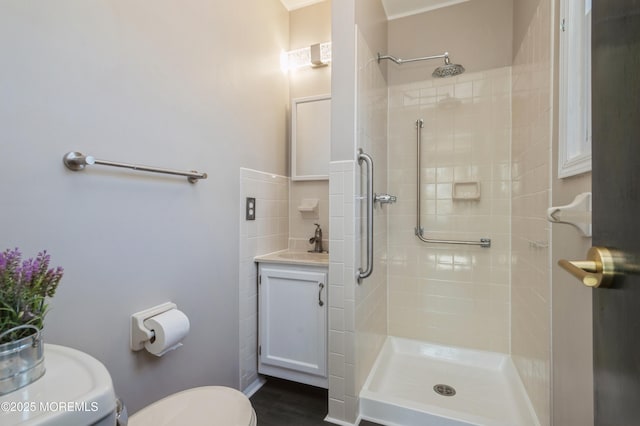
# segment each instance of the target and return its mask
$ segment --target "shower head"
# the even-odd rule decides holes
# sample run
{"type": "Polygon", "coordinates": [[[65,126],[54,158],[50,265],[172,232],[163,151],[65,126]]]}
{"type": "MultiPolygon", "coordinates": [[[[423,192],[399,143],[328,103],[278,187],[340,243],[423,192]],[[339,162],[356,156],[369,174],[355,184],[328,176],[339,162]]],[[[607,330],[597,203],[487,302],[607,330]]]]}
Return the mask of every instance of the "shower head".
{"type": "Polygon", "coordinates": [[[421,61],[427,60],[444,58],[444,64],[433,71],[432,76],[437,78],[450,77],[461,74],[466,70],[461,64],[450,64],[449,53],[445,52],[444,54],[410,59],[402,59],[389,55],[385,55],[377,54],[377,59],[378,63],[384,59],[388,59],[399,65],[401,65],[405,63],[421,61]]]}
{"type": "Polygon", "coordinates": [[[445,60],[445,64],[437,68],[433,71],[432,76],[438,78],[452,77],[464,73],[465,69],[462,65],[458,64],[451,64],[447,53],[445,53],[444,60],[445,60]]]}

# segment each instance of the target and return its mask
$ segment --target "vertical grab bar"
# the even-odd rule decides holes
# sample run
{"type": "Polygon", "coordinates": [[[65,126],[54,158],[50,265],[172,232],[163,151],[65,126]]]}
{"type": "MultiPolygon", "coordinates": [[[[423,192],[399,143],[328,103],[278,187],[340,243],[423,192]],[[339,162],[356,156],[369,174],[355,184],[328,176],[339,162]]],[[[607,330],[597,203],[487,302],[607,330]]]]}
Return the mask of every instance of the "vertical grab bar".
{"type": "Polygon", "coordinates": [[[367,178],[366,183],[367,189],[366,202],[367,200],[366,209],[367,247],[367,267],[363,270],[361,266],[358,270],[357,281],[360,284],[364,278],[369,277],[373,271],[373,205],[374,201],[373,182],[373,159],[360,148],[358,151],[358,162],[360,165],[365,161],[367,168],[367,178]]]}

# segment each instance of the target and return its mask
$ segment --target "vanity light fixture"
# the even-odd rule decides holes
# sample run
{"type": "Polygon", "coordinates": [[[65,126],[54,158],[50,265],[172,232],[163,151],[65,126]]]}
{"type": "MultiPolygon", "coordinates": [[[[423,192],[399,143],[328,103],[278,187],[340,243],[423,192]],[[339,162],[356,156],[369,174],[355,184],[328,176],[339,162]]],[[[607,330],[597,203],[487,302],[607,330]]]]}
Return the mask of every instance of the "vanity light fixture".
{"type": "Polygon", "coordinates": [[[331,42],[327,42],[325,43],[320,43],[283,53],[281,57],[281,65],[284,72],[310,66],[311,68],[326,67],[331,61],[331,42]]]}

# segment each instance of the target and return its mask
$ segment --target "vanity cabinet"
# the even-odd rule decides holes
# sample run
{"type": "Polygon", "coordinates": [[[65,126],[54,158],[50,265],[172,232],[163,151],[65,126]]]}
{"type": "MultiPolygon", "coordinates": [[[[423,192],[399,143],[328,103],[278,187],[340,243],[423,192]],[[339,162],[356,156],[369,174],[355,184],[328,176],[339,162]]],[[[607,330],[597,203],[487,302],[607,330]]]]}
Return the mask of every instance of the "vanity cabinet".
{"type": "Polygon", "coordinates": [[[328,271],[326,267],[298,265],[259,263],[258,283],[259,287],[259,314],[258,369],[259,373],[325,388],[328,388],[327,359],[327,320],[328,316],[327,285],[328,271]]]}

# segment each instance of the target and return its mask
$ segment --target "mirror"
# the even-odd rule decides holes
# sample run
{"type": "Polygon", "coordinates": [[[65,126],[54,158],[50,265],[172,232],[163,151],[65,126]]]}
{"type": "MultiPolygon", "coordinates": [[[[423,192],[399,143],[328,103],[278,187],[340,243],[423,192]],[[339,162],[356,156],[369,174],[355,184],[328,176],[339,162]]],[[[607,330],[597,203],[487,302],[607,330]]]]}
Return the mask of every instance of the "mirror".
{"type": "Polygon", "coordinates": [[[312,96],[292,100],[291,117],[292,128],[291,133],[291,180],[329,180],[330,146],[330,129],[331,99],[330,95],[312,96]]]}

